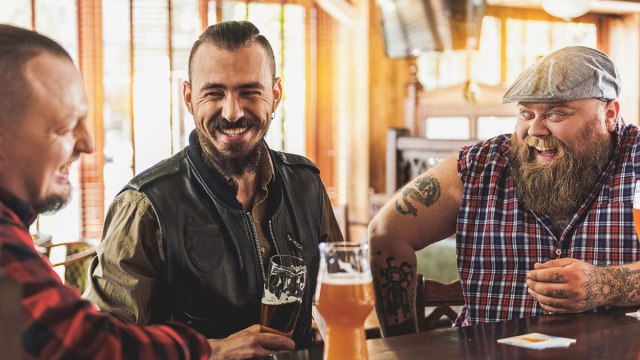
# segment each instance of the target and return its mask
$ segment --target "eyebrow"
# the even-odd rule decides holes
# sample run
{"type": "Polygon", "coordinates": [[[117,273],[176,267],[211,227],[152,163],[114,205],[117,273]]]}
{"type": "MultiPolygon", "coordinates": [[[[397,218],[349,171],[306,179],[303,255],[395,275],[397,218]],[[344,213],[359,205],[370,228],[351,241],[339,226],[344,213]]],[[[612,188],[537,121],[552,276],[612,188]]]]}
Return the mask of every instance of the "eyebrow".
{"type": "MultiPolygon", "coordinates": [[[[261,83],[257,82],[252,82],[250,83],[246,83],[238,85],[233,87],[234,90],[253,89],[257,89],[264,90],[265,88],[261,83]]],[[[225,90],[229,88],[226,85],[218,83],[205,83],[200,89],[200,93],[210,90],[214,89],[218,89],[225,90]]]]}
{"type": "MultiPolygon", "coordinates": [[[[562,102],[555,102],[549,103],[544,105],[544,109],[547,110],[552,109],[558,107],[564,107],[576,110],[579,108],[574,106],[573,106],[569,104],[569,103],[565,101],[560,101],[562,102]]],[[[531,108],[531,105],[536,104],[538,103],[534,102],[518,102],[517,105],[529,108],[531,108]]]]}

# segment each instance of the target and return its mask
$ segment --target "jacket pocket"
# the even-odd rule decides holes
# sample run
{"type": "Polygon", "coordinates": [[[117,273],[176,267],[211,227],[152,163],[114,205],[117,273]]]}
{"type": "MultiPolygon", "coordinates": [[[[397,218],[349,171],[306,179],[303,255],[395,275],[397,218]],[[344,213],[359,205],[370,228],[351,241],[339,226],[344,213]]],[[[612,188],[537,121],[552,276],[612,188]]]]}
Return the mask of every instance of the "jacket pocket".
{"type": "Polygon", "coordinates": [[[209,272],[214,264],[219,262],[222,253],[216,244],[220,244],[221,233],[218,225],[206,225],[208,226],[186,227],[185,248],[188,256],[193,265],[204,272],[209,272]]]}

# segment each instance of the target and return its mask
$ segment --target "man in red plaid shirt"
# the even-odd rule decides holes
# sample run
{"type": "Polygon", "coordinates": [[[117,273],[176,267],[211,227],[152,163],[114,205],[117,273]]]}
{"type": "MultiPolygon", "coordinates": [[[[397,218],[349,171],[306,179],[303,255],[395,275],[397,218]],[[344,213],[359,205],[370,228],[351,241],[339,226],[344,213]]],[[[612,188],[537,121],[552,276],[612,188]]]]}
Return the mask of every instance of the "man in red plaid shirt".
{"type": "MultiPolygon", "coordinates": [[[[88,106],[81,77],[67,52],[52,40],[34,32],[6,25],[0,25],[0,129],[0,276],[18,283],[21,290],[20,304],[22,359],[197,359],[266,356],[274,349],[294,349],[294,342],[285,337],[259,333],[259,327],[255,326],[226,339],[208,341],[200,334],[178,323],[150,326],[140,326],[127,324],[106,313],[101,312],[89,302],[82,299],[77,291],[63,284],[47,262],[36,251],[28,229],[38,213],[59,210],[67,201],[70,195],[69,166],[84,153],[91,153],[94,149],[87,122],[88,106]]],[[[5,352],[15,355],[10,349],[0,349],[5,352]]]]}
{"type": "Polygon", "coordinates": [[[587,47],[573,46],[556,51],[524,70],[504,96],[503,103],[517,102],[517,120],[514,134],[501,135],[464,148],[409,183],[381,211],[369,227],[373,276],[379,298],[376,306],[383,333],[389,335],[415,332],[415,304],[410,299],[407,307],[399,306],[388,293],[400,279],[410,279],[401,284],[411,299],[415,297],[416,250],[456,233],[457,262],[466,305],[458,321],[459,325],[473,324],[554,313],[583,312],[605,305],[640,305],[640,249],[632,217],[634,186],[640,170],[640,140],[637,126],[624,124],[619,114],[620,79],[613,63],[604,53],[587,47]]]}

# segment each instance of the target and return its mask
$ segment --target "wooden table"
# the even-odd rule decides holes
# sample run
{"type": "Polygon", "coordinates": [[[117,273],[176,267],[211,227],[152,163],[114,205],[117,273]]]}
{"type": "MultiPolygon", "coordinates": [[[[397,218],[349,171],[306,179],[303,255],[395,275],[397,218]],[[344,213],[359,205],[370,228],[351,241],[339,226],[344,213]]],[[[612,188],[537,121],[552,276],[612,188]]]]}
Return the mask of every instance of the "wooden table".
{"type": "MultiPolygon", "coordinates": [[[[640,359],[640,320],[623,315],[627,312],[633,312],[634,308],[605,312],[562,315],[549,315],[460,328],[435,330],[418,334],[371,340],[367,341],[370,360],[403,359],[537,359],[585,360],[590,359],[640,359]],[[496,343],[497,339],[529,333],[532,332],[572,338],[578,340],[568,348],[539,350],[532,350],[496,343]]],[[[322,360],[322,349],[313,349],[308,351],[302,351],[274,356],[275,359],[322,360]]]]}

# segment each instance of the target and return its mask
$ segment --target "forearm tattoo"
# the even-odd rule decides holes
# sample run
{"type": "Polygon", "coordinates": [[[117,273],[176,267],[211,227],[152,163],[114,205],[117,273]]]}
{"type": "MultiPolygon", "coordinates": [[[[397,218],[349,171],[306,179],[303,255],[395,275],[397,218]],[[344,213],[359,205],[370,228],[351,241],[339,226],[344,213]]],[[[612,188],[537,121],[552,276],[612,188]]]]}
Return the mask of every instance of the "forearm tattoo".
{"type": "Polygon", "coordinates": [[[403,323],[407,319],[412,318],[410,302],[413,301],[413,294],[410,293],[411,290],[410,285],[414,278],[413,271],[414,266],[404,260],[401,264],[394,263],[395,258],[390,256],[385,259],[386,266],[381,266],[376,277],[378,296],[379,312],[384,313],[387,325],[397,325],[403,323]]]}
{"type": "Polygon", "coordinates": [[[439,182],[436,178],[429,175],[424,175],[418,179],[414,185],[405,187],[401,192],[402,198],[396,201],[395,206],[398,212],[403,215],[408,215],[417,216],[417,208],[412,203],[411,199],[420,203],[427,207],[433,205],[439,198],[441,194],[441,190],[439,182]]]}
{"type": "Polygon", "coordinates": [[[637,302],[637,298],[640,294],[640,270],[632,270],[622,267],[595,267],[584,271],[589,280],[582,286],[585,292],[585,297],[582,301],[587,309],[594,308],[601,305],[610,304],[623,305],[637,302]]]}

